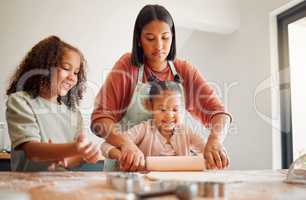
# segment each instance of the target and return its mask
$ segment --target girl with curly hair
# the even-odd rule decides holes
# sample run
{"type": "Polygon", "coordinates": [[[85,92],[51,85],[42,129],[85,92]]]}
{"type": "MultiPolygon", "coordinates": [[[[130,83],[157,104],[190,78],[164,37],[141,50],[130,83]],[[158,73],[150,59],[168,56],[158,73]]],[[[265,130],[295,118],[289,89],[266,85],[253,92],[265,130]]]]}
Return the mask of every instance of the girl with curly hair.
{"type": "Polygon", "coordinates": [[[7,92],[8,98],[7,103],[6,118],[12,147],[11,160],[11,169],[14,171],[43,171],[48,170],[53,163],[62,163],[66,167],[72,167],[80,165],[83,160],[88,162],[95,163],[100,156],[100,149],[87,140],[83,132],[81,112],[78,109],[79,102],[82,98],[84,90],[84,84],[86,80],[85,69],[86,62],[81,52],[76,48],[64,42],[59,38],[55,36],[51,36],[41,41],[32,48],[27,54],[12,77],[7,92]]]}

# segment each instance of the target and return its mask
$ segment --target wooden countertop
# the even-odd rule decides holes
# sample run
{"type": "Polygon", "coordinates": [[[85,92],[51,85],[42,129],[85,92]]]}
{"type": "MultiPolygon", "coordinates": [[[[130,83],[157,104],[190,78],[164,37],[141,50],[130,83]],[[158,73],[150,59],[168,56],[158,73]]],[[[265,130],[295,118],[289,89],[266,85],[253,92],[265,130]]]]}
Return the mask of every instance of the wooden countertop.
{"type": "Polygon", "coordinates": [[[6,160],[10,159],[10,154],[5,152],[0,152],[0,160],[6,160]]]}
{"type": "MultiPolygon", "coordinates": [[[[10,153],[2,152],[0,152],[0,160],[9,160],[11,158],[10,153]]],[[[103,161],[101,160],[105,160],[105,157],[103,156],[102,156],[97,160],[103,161]]]]}
{"type": "MultiPolygon", "coordinates": [[[[7,190],[19,192],[24,192],[30,195],[32,200],[47,200],[51,199],[64,200],[68,200],[72,199],[76,200],[91,199],[89,200],[108,199],[119,199],[125,195],[115,191],[106,184],[106,172],[50,172],[28,173],[6,172],[0,172],[0,191],[7,190]]],[[[282,181],[286,178],[287,170],[278,170],[274,171],[270,170],[254,171],[216,171],[190,172],[179,172],[176,177],[185,175],[185,177],[196,176],[203,181],[211,179],[221,181],[223,176],[224,181],[227,182],[226,189],[227,198],[223,199],[236,200],[245,199],[249,200],[262,199],[275,199],[277,200],[288,199],[292,200],[297,199],[302,199],[306,197],[306,185],[299,185],[287,184],[282,181]]],[[[142,176],[152,176],[156,178],[161,178],[166,175],[167,178],[175,177],[176,172],[160,173],[153,172],[142,176]]],[[[169,196],[163,199],[177,199],[173,196],[169,196]]],[[[152,181],[147,178],[146,181],[152,181]]],[[[205,198],[196,198],[200,200],[205,198]]]]}

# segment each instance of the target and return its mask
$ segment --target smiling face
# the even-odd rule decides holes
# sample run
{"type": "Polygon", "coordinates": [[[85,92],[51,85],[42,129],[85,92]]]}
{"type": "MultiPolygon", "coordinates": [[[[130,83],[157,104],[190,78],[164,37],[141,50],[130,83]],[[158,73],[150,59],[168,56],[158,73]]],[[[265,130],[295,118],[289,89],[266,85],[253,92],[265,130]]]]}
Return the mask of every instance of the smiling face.
{"type": "Polygon", "coordinates": [[[155,97],[154,98],[152,102],[153,118],[155,124],[159,130],[162,135],[167,138],[171,137],[173,131],[176,126],[182,123],[182,107],[183,107],[181,95],[174,91],[168,90],[164,90],[163,93],[155,97]]]}
{"type": "Polygon", "coordinates": [[[51,82],[51,90],[49,98],[52,101],[56,101],[57,97],[60,96],[64,96],[77,84],[78,78],[78,74],[80,70],[81,60],[80,55],[76,52],[72,50],[66,49],[65,50],[65,51],[61,64],[52,71],[51,82]]]}
{"type": "Polygon", "coordinates": [[[140,36],[140,44],[143,50],[145,56],[148,62],[154,63],[158,62],[160,63],[166,61],[168,55],[170,51],[172,40],[172,35],[171,30],[168,24],[165,22],[157,20],[154,20],[144,26],[140,36]]]}

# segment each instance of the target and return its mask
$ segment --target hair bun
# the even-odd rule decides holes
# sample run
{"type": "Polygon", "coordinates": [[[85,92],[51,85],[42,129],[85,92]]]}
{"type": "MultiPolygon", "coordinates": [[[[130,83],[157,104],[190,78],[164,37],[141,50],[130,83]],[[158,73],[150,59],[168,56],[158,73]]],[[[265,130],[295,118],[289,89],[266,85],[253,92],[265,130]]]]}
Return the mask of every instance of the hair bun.
{"type": "Polygon", "coordinates": [[[148,82],[156,82],[157,80],[156,76],[154,76],[153,74],[148,77],[148,82]]]}

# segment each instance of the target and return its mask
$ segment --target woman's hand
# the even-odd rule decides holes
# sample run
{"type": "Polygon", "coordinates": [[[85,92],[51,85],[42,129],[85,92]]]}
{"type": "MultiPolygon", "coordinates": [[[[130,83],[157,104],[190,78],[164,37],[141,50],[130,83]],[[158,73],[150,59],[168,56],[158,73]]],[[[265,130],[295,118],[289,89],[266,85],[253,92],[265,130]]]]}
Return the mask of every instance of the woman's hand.
{"type": "Polygon", "coordinates": [[[135,144],[128,142],[130,143],[126,143],[121,146],[121,156],[119,161],[120,163],[120,168],[125,171],[140,171],[144,170],[145,166],[145,162],[144,155],[135,144]]]}
{"type": "Polygon", "coordinates": [[[227,153],[219,138],[213,137],[214,136],[209,136],[207,143],[204,150],[204,157],[206,161],[207,169],[223,169],[228,167],[229,165],[229,159],[227,155],[227,153]]]}
{"type": "Polygon", "coordinates": [[[83,159],[85,161],[89,163],[96,163],[101,157],[101,151],[99,147],[91,142],[88,142],[88,141],[84,133],[81,133],[77,138],[75,143],[74,144],[77,152],[83,159]]]}

